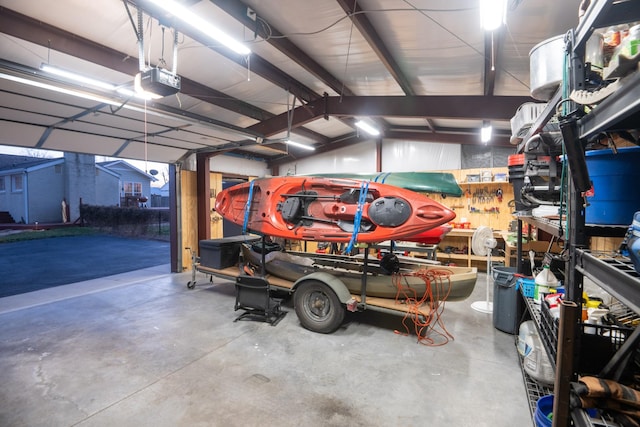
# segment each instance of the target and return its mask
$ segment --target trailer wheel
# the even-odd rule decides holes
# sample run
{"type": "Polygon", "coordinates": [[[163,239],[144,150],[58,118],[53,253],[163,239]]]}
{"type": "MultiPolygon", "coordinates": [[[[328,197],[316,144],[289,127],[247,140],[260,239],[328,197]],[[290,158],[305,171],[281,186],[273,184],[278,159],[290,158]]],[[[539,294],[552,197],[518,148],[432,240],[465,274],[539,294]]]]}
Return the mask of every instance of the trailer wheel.
{"type": "Polygon", "coordinates": [[[194,289],[196,284],[196,282],[194,281],[189,281],[187,284],[188,289],[194,289]]]}
{"type": "Polygon", "coordinates": [[[336,294],[329,286],[322,282],[317,280],[309,280],[302,283],[295,289],[294,296],[294,307],[297,315],[303,327],[312,331],[320,333],[331,333],[338,329],[344,320],[345,310],[336,294]]]}

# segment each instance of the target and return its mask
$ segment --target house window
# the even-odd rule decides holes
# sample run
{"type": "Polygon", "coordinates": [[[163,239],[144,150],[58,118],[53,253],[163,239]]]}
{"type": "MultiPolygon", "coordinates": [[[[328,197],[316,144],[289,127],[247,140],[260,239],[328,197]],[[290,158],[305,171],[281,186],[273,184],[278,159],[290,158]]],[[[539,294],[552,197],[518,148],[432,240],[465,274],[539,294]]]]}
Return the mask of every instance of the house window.
{"type": "Polygon", "coordinates": [[[141,196],[142,194],[142,183],[136,182],[125,182],[124,185],[124,195],[127,196],[141,196]]]}
{"type": "Polygon", "coordinates": [[[0,178],[0,192],[4,193],[5,192],[6,192],[5,182],[5,178],[6,177],[2,176],[0,178]]]}
{"type": "Polygon", "coordinates": [[[23,176],[19,174],[15,174],[17,175],[11,175],[11,191],[14,192],[22,192],[23,190],[23,176]]]}

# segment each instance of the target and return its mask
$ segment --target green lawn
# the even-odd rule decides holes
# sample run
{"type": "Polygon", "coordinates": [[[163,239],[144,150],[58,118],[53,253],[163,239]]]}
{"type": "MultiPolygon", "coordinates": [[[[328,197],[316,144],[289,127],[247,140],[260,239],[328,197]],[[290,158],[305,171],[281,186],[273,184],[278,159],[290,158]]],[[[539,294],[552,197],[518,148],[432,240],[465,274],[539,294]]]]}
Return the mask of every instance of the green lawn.
{"type": "Polygon", "coordinates": [[[62,237],[97,234],[98,231],[90,227],[65,227],[63,228],[57,228],[46,230],[27,230],[19,232],[14,232],[5,234],[0,230],[0,243],[6,243],[55,237],[62,237]]]}

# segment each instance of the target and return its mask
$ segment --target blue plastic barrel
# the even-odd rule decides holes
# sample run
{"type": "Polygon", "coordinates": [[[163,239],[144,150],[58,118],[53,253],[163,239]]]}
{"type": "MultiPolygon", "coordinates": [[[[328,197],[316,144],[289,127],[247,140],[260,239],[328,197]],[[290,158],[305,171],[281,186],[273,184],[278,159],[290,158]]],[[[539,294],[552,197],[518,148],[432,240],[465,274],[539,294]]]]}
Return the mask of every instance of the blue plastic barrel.
{"type": "Polygon", "coordinates": [[[585,154],[589,175],[593,183],[594,195],[587,197],[588,205],[585,210],[585,220],[587,224],[599,224],[626,225],[637,210],[640,203],[640,167],[640,147],[620,147],[615,154],[611,149],[587,151],[585,154]]]}

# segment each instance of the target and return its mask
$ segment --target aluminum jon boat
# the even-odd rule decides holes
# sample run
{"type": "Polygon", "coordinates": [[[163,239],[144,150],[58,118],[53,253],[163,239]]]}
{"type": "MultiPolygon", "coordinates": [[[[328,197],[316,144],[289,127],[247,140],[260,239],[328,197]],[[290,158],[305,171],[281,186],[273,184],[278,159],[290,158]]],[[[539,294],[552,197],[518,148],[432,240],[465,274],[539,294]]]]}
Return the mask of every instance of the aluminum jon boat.
{"type": "MultiPolygon", "coordinates": [[[[477,267],[453,267],[424,262],[418,259],[409,257],[398,257],[398,263],[393,265],[385,265],[385,259],[368,258],[367,262],[366,291],[367,296],[396,299],[422,298],[427,290],[426,276],[431,282],[430,296],[435,300],[458,301],[466,299],[473,291],[477,278],[477,267]],[[389,270],[398,270],[395,274],[389,270]]],[[[266,273],[293,282],[314,272],[324,271],[341,280],[352,294],[360,294],[364,271],[364,259],[357,257],[300,252],[285,252],[276,250],[264,254],[264,262],[266,273]]],[[[242,245],[243,262],[254,265],[259,269],[262,264],[262,247],[259,243],[242,245]]]]}
{"type": "Polygon", "coordinates": [[[263,178],[231,187],[218,193],[215,204],[215,210],[226,219],[244,227],[243,231],[249,230],[259,234],[288,239],[334,242],[362,242],[367,243],[400,239],[421,233],[451,221],[456,217],[453,211],[421,193],[381,183],[348,179],[316,177],[285,176],[287,177],[263,178]]]}

